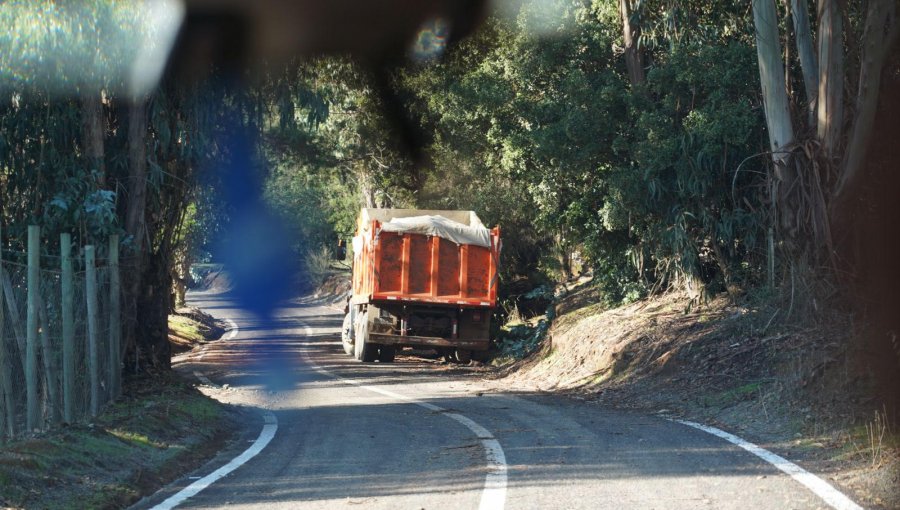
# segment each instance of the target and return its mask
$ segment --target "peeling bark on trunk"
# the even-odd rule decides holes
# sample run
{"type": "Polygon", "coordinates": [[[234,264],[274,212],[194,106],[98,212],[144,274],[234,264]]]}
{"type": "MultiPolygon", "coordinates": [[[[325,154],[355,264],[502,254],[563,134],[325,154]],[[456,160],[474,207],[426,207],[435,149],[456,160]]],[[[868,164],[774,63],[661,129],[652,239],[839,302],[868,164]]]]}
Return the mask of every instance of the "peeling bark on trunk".
{"type": "MultiPolygon", "coordinates": [[[[785,75],[774,0],[753,0],[753,11],[760,78],[767,127],[775,172],[771,190],[772,200],[772,218],[769,228],[769,268],[774,267],[774,226],[777,221],[786,239],[791,240],[797,236],[794,207],[788,194],[793,187],[796,177],[787,148],[794,142],[794,134],[785,82],[785,75]]],[[[774,274],[770,273],[770,280],[774,279],[774,274]]]]}
{"type": "Polygon", "coordinates": [[[843,122],[843,92],[844,70],[843,43],[843,21],[837,0],[819,0],[818,7],[819,28],[818,32],[819,68],[817,111],[817,136],[827,157],[835,158],[839,153],[843,122]]]}
{"type": "Polygon", "coordinates": [[[855,113],[841,173],[834,194],[833,211],[839,210],[849,191],[858,185],[868,149],[877,108],[881,82],[882,71],[887,57],[900,36],[897,15],[897,5],[892,1],[869,1],[864,35],[855,113]]]}
{"type": "Polygon", "coordinates": [[[785,166],[789,154],[782,153],[783,149],[794,141],[794,135],[787,94],[784,85],[784,68],[781,58],[782,54],[778,31],[778,23],[773,0],[754,0],[753,10],[756,32],[757,52],[765,114],[773,160],[778,166],[785,166]]]}
{"type": "Polygon", "coordinates": [[[812,126],[815,120],[816,100],[818,93],[818,66],[809,21],[809,10],[807,0],[790,0],[795,39],[803,76],[809,118],[807,126],[812,126]]]}
{"type": "Polygon", "coordinates": [[[619,0],[620,15],[623,26],[624,50],[626,65],[630,82],[633,87],[644,83],[645,79],[645,74],[643,66],[643,56],[641,48],[639,47],[640,31],[640,24],[634,21],[635,11],[635,4],[634,0],[619,0]]]}

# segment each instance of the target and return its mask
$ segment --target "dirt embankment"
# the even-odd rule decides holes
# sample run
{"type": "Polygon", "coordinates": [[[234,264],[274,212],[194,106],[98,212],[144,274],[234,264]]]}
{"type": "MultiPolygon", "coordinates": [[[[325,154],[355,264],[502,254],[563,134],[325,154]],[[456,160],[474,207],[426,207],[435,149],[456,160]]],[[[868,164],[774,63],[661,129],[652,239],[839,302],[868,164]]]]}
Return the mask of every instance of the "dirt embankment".
{"type": "Polygon", "coordinates": [[[878,376],[873,368],[878,360],[866,351],[846,316],[834,315],[816,324],[779,323],[775,307],[734,304],[724,296],[701,306],[688,307],[689,300],[680,294],[657,297],[614,309],[604,310],[596,290],[586,285],[558,301],[555,321],[539,352],[505,370],[497,383],[505,388],[570,392],[587,401],[680,417],[717,425],[801,461],[808,468],[823,474],[869,507],[900,509],[900,434],[897,428],[897,405],[884,390],[891,377],[878,376]]]}
{"type": "Polygon", "coordinates": [[[190,307],[176,309],[174,314],[169,315],[168,323],[169,327],[169,339],[173,354],[179,354],[190,350],[199,345],[219,339],[225,331],[225,324],[196,308],[190,307]]]}
{"type": "Polygon", "coordinates": [[[326,305],[331,305],[335,307],[343,308],[351,290],[351,276],[349,271],[341,271],[328,275],[321,284],[314,288],[310,294],[303,299],[304,303],[326,305]]]}

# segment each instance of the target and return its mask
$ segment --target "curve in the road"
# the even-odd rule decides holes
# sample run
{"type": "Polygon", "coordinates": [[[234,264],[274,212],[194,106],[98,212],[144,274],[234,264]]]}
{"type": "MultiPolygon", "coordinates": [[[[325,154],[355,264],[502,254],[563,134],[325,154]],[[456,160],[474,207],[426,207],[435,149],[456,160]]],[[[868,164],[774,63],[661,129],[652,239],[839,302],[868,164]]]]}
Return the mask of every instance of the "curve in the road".
{"type": "MultiPolygon", "coordinates": [[[[473,420],[461,414],[450,412],[446,409],[428,402],[345,378],[333,373],[318,365],[310,358],[305,348],[302,352],[305,360],[316,372],[344,383],[397,400],[413,404],[443,415],[461,424],[473,432],[484,448],[487,462],[487,472],[479,506],[479,510],[503,510],[506,501],[507,475],[508,470],[504,450],[495,436],[488,430],[473,420]]],[[[309,337],[313,335],[309,326],[300,322],[309,337]]]]}
{"type": "Polygon", "coordinates": [[[226,464],[208,475],[194,482],[180,491],[154,507],[150,510],[170,510],[197,494],[244,464],[263,450],[275,436],[278,426],[276,417],[267,410],[263,415],[265,423],[258,437],[249,448],[226,464]]]}
{"type": "MultiPolygon", "coordinates": [[[[264,424],[260,434],[250,447],[226,464],[208,475],[197,480],[164,501],[154,506],[150,510],[170,510],[202,491],[241,466],[261,452],[274,438],[278,428],[277,418],[269,411],[263,412],[264,424]]],[[[231,328],[223,339],[230,340],[234,338],[240,330],[238,326],[232,319],[225,319],[231,328]]],[[[194,374],[203,384],[214,385],[205,375],[195,371],[194,374]]]]}
{"type": "Polygon", "coordinates": [[[784,458],[720,429],[685,420],[672,420],[678,423],[709,433],[725,440],[751,453],[772,465],[806,487],[832,507],[838,510],[862,510],[862,507],[858,505],[825,481],[784,458]]]}
{"type": "Polygon", "coordinates": [[[231,319],[224,319],[229,324],[230,328],[229,330],[222,339],[227,341],[233,339],[237,335],[240,330],[239,326],[231,319]]]}

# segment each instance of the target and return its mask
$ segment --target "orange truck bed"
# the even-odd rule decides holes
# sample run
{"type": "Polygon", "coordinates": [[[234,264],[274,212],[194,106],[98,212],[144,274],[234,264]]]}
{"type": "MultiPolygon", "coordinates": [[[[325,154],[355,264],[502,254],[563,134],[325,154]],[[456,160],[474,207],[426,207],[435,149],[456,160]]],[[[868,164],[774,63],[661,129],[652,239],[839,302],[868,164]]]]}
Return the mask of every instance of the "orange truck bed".
{"type": "Polygon", "coordinates": [[[417,215],[436,215],[462,223],[470,217],[480,225],[480,220],[469,211],[428,211],[393,209],[364,209],[358,222],[358,234],[354,242],[354,261],[351,304],[360,304],[387,301],[451,305],[462,308],[494,308],[497,300],[497,266],[500,248],[500,231],[498,226],[489,231],[490,247],[471,244],[459,244],[445,238],[420,233],[387,231],[382,227],[385,222],[397,217],[411,217],[417,215]]]}

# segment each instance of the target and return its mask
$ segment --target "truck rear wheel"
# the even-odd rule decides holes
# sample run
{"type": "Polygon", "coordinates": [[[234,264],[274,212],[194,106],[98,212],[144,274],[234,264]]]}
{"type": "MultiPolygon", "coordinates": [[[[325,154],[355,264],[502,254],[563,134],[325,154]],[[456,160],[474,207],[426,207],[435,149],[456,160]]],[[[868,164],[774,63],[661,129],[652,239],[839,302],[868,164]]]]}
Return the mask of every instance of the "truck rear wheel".
{"type": "Polygon", "coordinates": [[[472,351],[465,349],[455,349],[454,355],[455,361],[461,364],[469,364],[472,359],[472,351]]]}
{"type": "Polygon", "coordinates": [[[396,347],[392,345],[382,345],[379,349],[378,357],[378,361],[385,363],[389,363],[393,362],[395,357],[396,351],[396,347]]]}
{"type": "Polygon", "coordinates": [[[341,341],[344,352],[348,355],[354,355],[354,351],[353,340],[350,335],[351,331],[352,322],[350,313],[347,313],[344,318],[341,331],[341,341]]]}
{"type": "Polygon", "coordinates": [[[364,362],[374,362],[377,356],[377,347],[368,341],[369,335],[368,312],[364,312],[357,315],[357,321],[355,330],[354,347],[354,353],[357,360],[364,362]]]}

